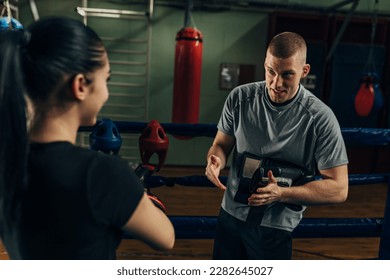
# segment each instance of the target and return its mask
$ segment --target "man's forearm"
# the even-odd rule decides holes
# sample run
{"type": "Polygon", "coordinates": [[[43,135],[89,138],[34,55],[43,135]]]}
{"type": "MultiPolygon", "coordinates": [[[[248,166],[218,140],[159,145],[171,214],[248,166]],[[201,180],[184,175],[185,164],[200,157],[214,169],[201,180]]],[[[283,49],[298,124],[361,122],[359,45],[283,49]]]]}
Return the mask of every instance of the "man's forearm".
{"type": "Polygon", "coordinates": [[[208,152],[207,157],[208,158],[212,155],[214,155],[220,158],[221,162],[221,169],[225,168],[227,159],[227,157],[222,147],[218,145],[214,144],[210,147],[210,148],[208,152]]]}
{"type": "Polygon", "coordinates": [[[307,205],[313,205],[330,204],[343,202],[346,200],[348,191],[348,183],[342,184],[339,182],[329,179],[325,179],[323,180],[318,180],[310,182],[302,186],[295,187],[283,189],[281,200],[281,202],[296,204],[307,205]]]}

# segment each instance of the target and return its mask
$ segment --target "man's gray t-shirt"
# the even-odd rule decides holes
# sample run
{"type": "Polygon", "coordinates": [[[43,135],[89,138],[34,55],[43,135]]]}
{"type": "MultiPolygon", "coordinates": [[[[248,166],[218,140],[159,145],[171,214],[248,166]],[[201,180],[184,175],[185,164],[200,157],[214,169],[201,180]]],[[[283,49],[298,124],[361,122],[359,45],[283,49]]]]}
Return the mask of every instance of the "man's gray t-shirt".
{"type": "MultiPolygon", "coordinates": [[[[234,199],[240,180],[238,174],[243,160],[244,154],[248,153],[255,156],[288,162],[315,173],[316,169],[323,170],[347,164],[348,160],[345,146],[339,124],[332,110],[314,95],[301,85],[297,94],[291,102],[283,106],[274,106],[266,95],[267,91],[265,81],[239,86],[232,91],[227,98],[217,127],[221,132],[235,137],[236,143],[234,150],[227,187],[222,203],[222,208],[228,213],[245,222],[250,206],[234,201],[234,199]]],[[[302,218],[305,207],[300,211],[295,211],[278,202],[269,206],[264,214],[261,225],[291,231],[296,227],[302,218]]]]}

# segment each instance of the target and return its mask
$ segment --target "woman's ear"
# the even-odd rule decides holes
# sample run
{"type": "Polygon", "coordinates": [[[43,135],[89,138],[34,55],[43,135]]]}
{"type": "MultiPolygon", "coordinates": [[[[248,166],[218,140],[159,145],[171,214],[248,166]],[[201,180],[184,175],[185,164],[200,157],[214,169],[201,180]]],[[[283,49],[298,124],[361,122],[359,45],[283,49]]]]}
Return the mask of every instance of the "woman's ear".
{"type": "Polygon", "coordinates": [[[71,88],[73,97],[77,100],[81,101],[85,99],[87,94],[88,90],[87,82],[85,76],[82,74],[78,74],[76,75],[75,75],[72,81],[71,88]]]}

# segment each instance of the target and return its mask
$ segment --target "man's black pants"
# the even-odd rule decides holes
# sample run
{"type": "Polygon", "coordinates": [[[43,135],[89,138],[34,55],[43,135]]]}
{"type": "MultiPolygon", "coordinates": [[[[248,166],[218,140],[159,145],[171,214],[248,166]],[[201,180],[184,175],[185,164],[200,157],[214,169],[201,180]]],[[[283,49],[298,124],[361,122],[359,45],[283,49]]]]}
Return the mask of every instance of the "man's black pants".
{"type": "Polygon", "coordinates": [[[246,222],[237,219],[229,214],[221,208],[218,221],[214,243],[213,254],[213,259],[232,260],[244,259],[267,260],[289,260],[292,256],[292,241],[291,232],[283,230],[260,226],[262,215],[257,213],[255,208],[250,213],[246,222]]]}

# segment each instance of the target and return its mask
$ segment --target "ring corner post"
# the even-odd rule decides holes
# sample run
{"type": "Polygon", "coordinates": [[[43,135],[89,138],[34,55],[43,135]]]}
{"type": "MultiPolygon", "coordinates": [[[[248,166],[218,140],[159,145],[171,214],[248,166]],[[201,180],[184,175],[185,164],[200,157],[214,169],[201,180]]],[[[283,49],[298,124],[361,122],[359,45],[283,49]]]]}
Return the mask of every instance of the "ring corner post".
{"type": "Polygon", "coordinates": [[[387,194],[385,208],[384,212],[384,216],[381,235],[380,241],[379,252],[379,259],[384,260],[390,260],[390,207],[390,175],[388,175],[387,182],[387,194]]]}

